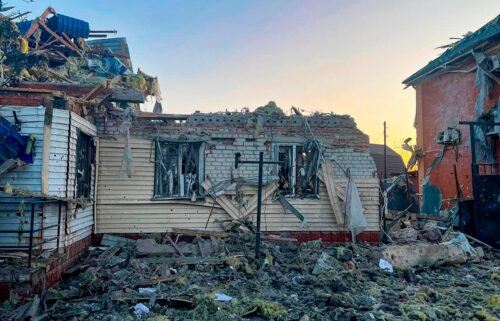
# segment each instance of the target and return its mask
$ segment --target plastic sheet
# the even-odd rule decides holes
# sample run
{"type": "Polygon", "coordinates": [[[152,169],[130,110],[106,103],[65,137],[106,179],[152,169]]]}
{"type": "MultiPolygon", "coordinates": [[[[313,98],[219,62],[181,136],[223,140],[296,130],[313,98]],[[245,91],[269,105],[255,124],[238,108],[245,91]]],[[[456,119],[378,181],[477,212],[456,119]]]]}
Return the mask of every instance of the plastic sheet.
{"type": "Polygon", "coordinates": [[[356,185],[353,179],[349,177],[348,188],[346,195],[346,212],[348,228],[352,232],[353,237],[361,232],[366,229],[367,223],[358,190],[356,185]]]}
{"type": "Polygon", "coordinates": [[[132,119],[135,115],[131,108],[127,108],[124,113],[124,119],[122,123],[118,128],[119,132],[125,135],[125,143],[120,171],[120,176],[125,177],[127,176],[130,177],[134,174],[133,165],[133,160],[130,141],[130,130],[132,119]]]}

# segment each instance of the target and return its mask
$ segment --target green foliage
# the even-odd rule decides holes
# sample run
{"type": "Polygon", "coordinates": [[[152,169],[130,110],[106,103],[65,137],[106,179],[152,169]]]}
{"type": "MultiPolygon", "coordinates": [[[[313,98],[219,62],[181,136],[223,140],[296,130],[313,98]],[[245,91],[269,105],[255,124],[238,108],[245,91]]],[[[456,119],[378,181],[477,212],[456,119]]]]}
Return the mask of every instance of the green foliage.
{"type": "Polygon", "coordinates": [[[254,302],[259,312],[260,313],[264,316],[270,319],[279,320],[286,316],[288,312],[287,311],[285,307],[280,304],[266,301],[259,299],[258,299],[254,302]]]}
{"type": "Polygon", "coordinates": [[[282,109],[273,101],[269,101],[266,105],[256,108],[255,113],[257,113],[269,115],[274,115],[283,116],[285,115],[282,109]]]}

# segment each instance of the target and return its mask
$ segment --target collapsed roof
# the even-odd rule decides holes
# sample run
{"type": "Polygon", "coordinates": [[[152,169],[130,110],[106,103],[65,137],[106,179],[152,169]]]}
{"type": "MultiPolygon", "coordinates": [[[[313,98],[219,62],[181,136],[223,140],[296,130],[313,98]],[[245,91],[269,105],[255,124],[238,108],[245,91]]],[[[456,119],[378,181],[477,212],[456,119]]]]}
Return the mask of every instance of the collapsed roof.
{"type": "MultiPolygon", "coordinates": [[[[18,87],[20,83],[26,82],[37,83],[58,83],[95,86],[105,83],[110,87],[139,90],[143,96],[139,102],[143,102],[145,96],[155,96],[157,100],[161,100],[158,79],[148,75],[140,70],[133,72],[127,43],[125,38],[108,39],[101,39],[87,43],[86,39],[90,37],[107,37],[107,34],[117,32],[112,30],[92,30],[89,23],[82,20],[57,13],[53,8],[49,7],[37,19],[14,22],[17,16],[0,14],[0,53],[2,64],[2,73],[0,77],[0,87],[18,87]]],[[[137,102],[136,96],[133,102],[137,102]]]]}

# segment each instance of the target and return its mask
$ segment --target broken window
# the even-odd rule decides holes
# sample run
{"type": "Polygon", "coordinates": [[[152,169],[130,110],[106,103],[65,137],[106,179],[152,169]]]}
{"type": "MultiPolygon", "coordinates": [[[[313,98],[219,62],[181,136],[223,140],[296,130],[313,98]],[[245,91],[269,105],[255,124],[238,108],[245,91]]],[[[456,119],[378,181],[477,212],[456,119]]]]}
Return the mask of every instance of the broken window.
{"type": "Polygon", "coordinates": [[[318,192],[318,184],[316,175],[311,175],[309,170],[311,157],[311,151],[303,146],[301,145],[287,145],[275,144],[273,148],[276,159],[282,163],[277,165],[278,183],[278,189],[284,194],[288,196],[317,196],[318,192]]]}
{"type": "Polygon", "coordinates": [[[92,137],[86,134],[79,129],[77,133],[76,156],[76,198],[91,198],[91,193],[92,165],[94,161],[95,155],[95,147],[92,140],[92,137]]]}
{"type": "Polygon", "coordinates": [[[201,181],[203,178],[203,149],[202,143],[178,143],[157,141],[156,146],[155,189],[155,198],[190,198],[194,200],[201,195],[201,181]]]}

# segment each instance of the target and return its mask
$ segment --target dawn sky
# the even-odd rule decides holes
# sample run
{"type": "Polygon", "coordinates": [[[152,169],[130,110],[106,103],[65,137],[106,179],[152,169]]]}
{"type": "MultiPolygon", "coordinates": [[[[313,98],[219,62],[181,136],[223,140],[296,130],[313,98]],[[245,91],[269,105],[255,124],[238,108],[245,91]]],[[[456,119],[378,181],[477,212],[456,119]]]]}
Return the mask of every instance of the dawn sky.
{"type": "Polygon", "coordinates": [[[404,89],[400,82],[443,51],[434,48],[451,42],[450,37],[456,37],[477,29],[500,13],[500,0],[469,1],[459,0],[433,1],[305,1],[283,0],[251,1],[183,1],[63,0],[36,0],[32,3],[12,0],[8,2],[19,9],[32,11],[30,18],[40,14],[50,4],[57,12],[89,21],[92,29],[118,29],[118,36],[127,36],[134,66],[159,77],[164,99],[164,113],[189,113],[196,110],[205,111],[238,110],[247,105],[252,109],[273,100],[287,112],[292,105],[311,111],[331,112],[353,116],[361,130],[369,135],[372,143],[383,143],[382,124],[385,119],[388,124],[388,144],[397,148],[403,139],[414,134],[413,126],[415,102],[414,89],[404,89]]]}

